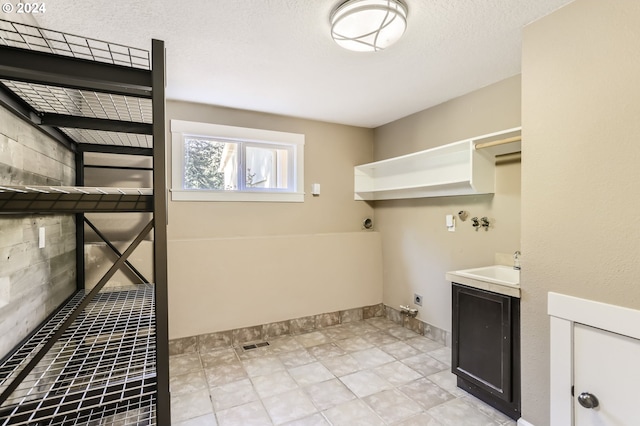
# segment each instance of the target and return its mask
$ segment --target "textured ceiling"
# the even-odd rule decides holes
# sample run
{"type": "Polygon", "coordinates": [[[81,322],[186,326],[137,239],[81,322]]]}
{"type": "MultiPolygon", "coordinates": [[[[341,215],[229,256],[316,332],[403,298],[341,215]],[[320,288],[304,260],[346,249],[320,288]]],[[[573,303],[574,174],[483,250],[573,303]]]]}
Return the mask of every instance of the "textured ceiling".
{"type": "Polygon", "coordinates": [[[89,2],[54,0],[36,20],[43,27],[148,49],[152,38],[164,39],[167,50],[167,98],[176,99],[368,127],[375,127],[424,109],[519,73],[520,69],[522,27],[571,1],[565,0],[408,0],[408,28],[401,41],[386,50],[374,53],[358,53],[340,49],[330,37],[329,14],[341,0],[137,0],[93,0],[89,2]]]}

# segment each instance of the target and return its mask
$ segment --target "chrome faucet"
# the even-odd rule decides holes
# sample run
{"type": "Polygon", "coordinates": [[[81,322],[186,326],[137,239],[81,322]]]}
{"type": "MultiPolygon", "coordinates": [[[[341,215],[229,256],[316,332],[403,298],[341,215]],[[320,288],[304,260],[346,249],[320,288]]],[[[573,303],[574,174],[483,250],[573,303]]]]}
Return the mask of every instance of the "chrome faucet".
{"type": "Polygon", "coordinates": [[[521,270],[520,262],[520,258],[521,252],[516,250],[513,256],[514,264],[513,268],[516,270],[521,270]]]}

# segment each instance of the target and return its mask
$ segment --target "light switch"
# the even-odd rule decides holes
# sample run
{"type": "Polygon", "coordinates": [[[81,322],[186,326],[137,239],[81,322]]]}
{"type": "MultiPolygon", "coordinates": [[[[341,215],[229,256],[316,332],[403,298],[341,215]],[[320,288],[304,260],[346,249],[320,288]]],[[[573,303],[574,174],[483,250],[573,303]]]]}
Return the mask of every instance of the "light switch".
{"type": "Polygon", "coordinates": [[[45,248],[45,227],[40,227],[39,230],[39,248],[45,248]]]}
{"type": "Polygon", "coordinates": [[[446,224],[448,231],[453,232],[455,231],[455,219],[453,215],[446,215],[446,224]]]}
{"type": "Polygon", "coordinates": [[[312,183],[311,194],[315,196],[319,196],[320,194],[320,184],[318,183],[314,183],[313,185],[312,183]]]}

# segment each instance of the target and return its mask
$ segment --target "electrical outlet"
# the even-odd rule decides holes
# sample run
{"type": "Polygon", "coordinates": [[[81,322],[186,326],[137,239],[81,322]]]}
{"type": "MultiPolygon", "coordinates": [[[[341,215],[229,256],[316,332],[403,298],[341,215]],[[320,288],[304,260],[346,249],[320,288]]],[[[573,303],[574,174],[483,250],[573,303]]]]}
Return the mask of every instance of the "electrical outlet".
{"type": "Polygon", "coordinates": [[[415,294],[414,295],[414,304],[420,306],[422,306],[422,300],[423,300],[421,295],[415,294]]]}

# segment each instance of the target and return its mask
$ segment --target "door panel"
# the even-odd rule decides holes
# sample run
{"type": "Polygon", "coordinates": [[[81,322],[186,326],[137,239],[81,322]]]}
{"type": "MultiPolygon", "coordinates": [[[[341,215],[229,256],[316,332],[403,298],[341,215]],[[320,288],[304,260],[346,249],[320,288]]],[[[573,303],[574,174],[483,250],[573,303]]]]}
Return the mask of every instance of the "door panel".
{"type": "Polygon", "coordinates": [[[512,360],[511,297],[466,287],[455,284],[453,288],[453,319],[452,372],[458,376],[484,389],[491,394],[507,402],[512,401],[512,360]]]}
{"type": "Polygon", "coordinates": [[[640,389],[640,340],[635,339],[576,323],[574,329],[574,417],[576,426],[625,426],[640,424],[640,389]],[[597,396],[599,406],[588,410],[578,403],[578,396],[585,392],[597,396]]]}

